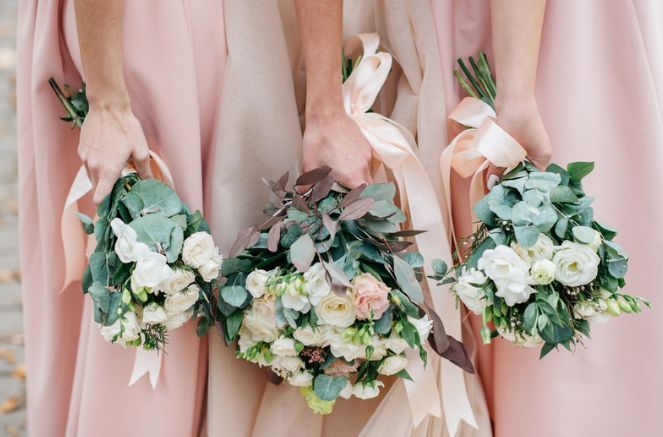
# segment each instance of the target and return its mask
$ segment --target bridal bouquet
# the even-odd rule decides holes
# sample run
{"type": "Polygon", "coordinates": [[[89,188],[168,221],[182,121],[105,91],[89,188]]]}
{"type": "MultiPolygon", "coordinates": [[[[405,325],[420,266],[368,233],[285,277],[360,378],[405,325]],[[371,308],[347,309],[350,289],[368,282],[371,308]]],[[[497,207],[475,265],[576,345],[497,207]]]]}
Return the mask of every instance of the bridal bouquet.
{"type": "MultiPolygon", "coordinates": [[[[424,344],[434,326],[437,335],[444,331],[436,315],[429,311],[430,318],[415,302],[424,302],[420,283],[423,258],[417,253],[404,251],[410,245],[400,237],[414,235],[409,231],[399,231],[399,225],[406,217],[394,204],[395,187],[390,183],[365,185],[349,191],[335,183],[329,168],[324,167],[300,176],[295,185],[300,191],[286,189],[287,174],[276,182],[267,182],[275,196],[266,211],[271,218],[261,226],[242,233],[232,251],[236,256],[227,259],[222,266],[223,283],[217,300],[223,333],[227,342],[237,341],[237,356],[269,369],[281,379],[299,388],[313,412],[330,414],[337,397],[369,399],[378,395],[383,374],[409,378],[406,368],[413,352],[426,362],[427,353],[424,344]],[[302,194],[301,189],[306,186],[313,186],[302,194]]],[[[456,347],[463,347],[452,339],[456,347]]]]}
{"type": "MultiPolygon", "coordinates": [[[[479,222],[478,227],[469,240],[470,246],[467,258],[453,269],[454,276],[439,262],[437,279],[453,284],[452,291],[473,313],[483,316],[482,336],[485,344],[498,335],[521,346],[542,346],[541,358],[560,345],[571,350],[575,344],[590,336],[590,322],[602,323],[621,314],[641,311],[642,305],[650,305],[644,299],[624,293],[628,256],[614,240],[616,231],[594,219],[592,207],[593,198],[585,194],[580,181],[594,169],[594,163],[582,162],[570,163],[565,169],[553,163],[544,171],[540,171],[529,162],[524,161],[505,174],[473,208],[479,222]],[[491,332],[490,323],[497,329],[491,332]]],[[[462,79],[464,86],[487,104],[494,101],[495,86],[485,56],[481,54],[477,63],[470,57],[475,76],[459,61],[474,90],[462,79]]]]}
{"type": "MultiPolygon", "coordinates": [[[[222,260],[210,234],[209,228],[199,211],[192,212],[169,186],[157,179],[141,180],[133,169],[127,168],[116,182],[112,191],[98,207],[96,221],[85,215],[78,213],[86,233],[95,235],[96,244],[82,279],[83,292],[91,294],[94,304],[94,318],[105,340],[127,346],[142,347],[146,350],[161,350],[167,342],[167,332],[176,329],[208,307],[213,285],[219,275],[222,260]]],[[[84,121],[87,105],[84,88],[67,97],[51,79],[51,85],[68,112],[68,116],[63,118],[80,127],[84,121]]]]}

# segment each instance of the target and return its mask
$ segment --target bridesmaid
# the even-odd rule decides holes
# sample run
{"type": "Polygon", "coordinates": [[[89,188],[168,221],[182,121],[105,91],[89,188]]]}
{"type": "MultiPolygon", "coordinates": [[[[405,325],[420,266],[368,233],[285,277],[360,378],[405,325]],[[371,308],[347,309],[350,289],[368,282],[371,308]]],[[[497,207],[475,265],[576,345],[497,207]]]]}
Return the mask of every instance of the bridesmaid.
{"type": "Polygon", "coordinates": [[[596,170],[584,183],[587,192],[596,196],[595,214],[621,231],[618,240],[632,255],[627,282],[634,293],[643,295],[653,303],[654,309],[592,327],[593,339],[574,353],[560,351],[538,361],[538,351],[514,348],[511,344],[499,341],[481,348],[480,368],[497,436],[591,436],[659,435],[663,420],[658,409],[663,382],[658,370],[663,362],[663,349],[659,340],[663,331],[655,310],[663,304],[653,272],[661,265],[663,240],[657,230],[661,227],[663,188],[658,164],[663,162],[663,56],[659,35],[663,10],[661,2],[645,0],[614,2],[609,9],[598,0],[585,2],[549,1],[542,20],[543,2],[491,0],[489,9],[484,1],[475,0],[455,9],[445,2],[433,1],[445,85],[457,98],[446,102],[450,111],[462,96],[452,77],[455,59],[490,49],[491,20],[494,57],[499,82],[513,67],[520,70],[522,88],[519,93],[529,103],[530,111],[502,125],[528,148],[546,143],[549,134],[552,145],[552,160],[561,164],[580,160],[596,162],[596,170]],[[547,134],[526,120],[536,117],[538,106],[547,134]],[[540,54],[533,48],[543,27],[540,54]],[[536,66],[538,55],[538,73],[534,87],[532,64],[536,66]]]}
{"type": "MultiPolygon", "coordinates": [[[[19,5],[18,72],[20,189],[21,197],[21,263],[23,271],[24,309],[28,373],[28,429],[32,436],[109,436],[126,435],[194,436],[200,433],[207,360],[207,345],[197,337],[192,322],[173,332],[156,389],[152,389],[146,377],[128,387],[135,351],[104,342],[92,320],[91,300],[83,297],[78,282],[60,292],[64,275],[59,222],[68,189],[82,160],[95,187],[91,198],[96,204],[108,193],[128,158],[133,161],[142,177],[151,177],[146,158],[148,146],[159,153],[171,168],[179,195],[193,208],[203,209],[207,190],[216,115],[226,54],[221,2],[183,2],[103,0],[60,0],[48,2],[26,0],[19,5]],[[49,76],[76,86],[85,78],[91,110],[79,136],[57,119],[63,112],[47,86],[49,76]]],[[[93,212],[91,201],[87,212],[93,212]]]]}

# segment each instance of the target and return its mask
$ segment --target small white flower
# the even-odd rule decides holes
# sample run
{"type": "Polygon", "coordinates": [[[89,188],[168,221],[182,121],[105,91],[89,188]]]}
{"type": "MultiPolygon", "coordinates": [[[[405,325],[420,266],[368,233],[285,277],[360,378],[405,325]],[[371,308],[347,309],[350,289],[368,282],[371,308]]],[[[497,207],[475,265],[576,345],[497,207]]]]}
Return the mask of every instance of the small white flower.
{"type": "Polygon", "coordinates": [[[501,245],[493,249],[485,250],[482,255],[477,264],[479,269],[484,271],[487,276],[494,280],[502,279],[509,280],[513,280],[520,279],[526,276],[529,270],[529,266],[526,261],[519,257],[513,249],[507,246],[501,245]]]}
{"type": "Polygon", "coordinates": [[[163,308],[156,303],[153,302],[144,307],[141,320],[143,325],[156,325],[165,321],[169,318],[163,308]]]}
{"type": "Polygon", "coordinates": [[[178,292],[184,289],[194,282],[195,278],[195,274],[189,270],[178,268],[173,270],[173,275],[167,280],[162,282],[158,287],[168,295],[178,292]]]}
{"type": "Polygon", "coordinates": [[[540,285],[545,285],[551,283],[555,278],[556,265],[552,261],[545,259],[541,259],[543,260],[536,261],[531,268],[530,275],[534,283],[540,285]]]}
{"type": "Polygon", "coordinates": [[[548,260],[552,258],[554,250],[554,243],[547,235],[540,233],[536,243],[532,247],[525,248],[514,242],[510,245],[518,255],[530,265],[540,260],[548,260]]]}
{"type": "Polygon", "coordinates": [[[242,328],[246,328],[254,342],[273,342],[279,335],[279,330],[276,324],[274,299],[261,298],[253,301],[249,309],[244,311],[243,323],[242,328]]]}
{"type": "Polygon", "coordinates": [[[307,297],[303,293],[298,284],[299,281],[293,281],[287,285],[284,292],[281,297],[281,301],[284,308],[288,308],[301,313],[306,313],[310,311],[311,306],[307,297]]]}
{"type": "Polygon", "coordinates": [[[398,354],[402,353],[409,347],[408,343],[395,332],[395,330],[392,330],[390,336],[387,338],[382,340],[382,343],[390,350],[398,354]]]}
{"type": "Polygon", "coordinates": [[[205,282],[210,282],[215,279],[218,278],[222,262],[222,258],[220,255],[216,255],[206,262],[197,270],[205,282]]]}
{"type": "Polygon", "coordinates": [[[312,385],[313,375],[308,372],[303,371],[292,374],[287,380],[290,385],[300,387],[307,387],[312,385]]]}
{"type": "Polygon", "coordinates": [[[182,254],[182,258],[185,264],[197,269],[204,265],[208,261],[218,256],[218,250],[215,246],[211,235],[205,232],[196,232],[188,237],[183,243],[182,254]]]}
{"type": "Polygon", "coordinates": [[[383,382],[379,381],[375,381],[370,384],[359,383],[354,386],[353,393],[355,397],[366,400],[367,399],[376,398],[379,394],[379,388],[384,386],[383,382]]]}
{"type": "Polygon", "coordinates": [[[131,287],[136,292],[143,288],[147,288],[151,289],[170,280],[174,273],[172,269],[168,266],[166,256],[155,252],[148,252],[141,258],[137,262],[131,276],[131,287]]]}
{"type": "Polygon", "coordinates": [[[378,372],[383,375],[388,375],[386,376],[394,375],[406,368],[408,364],[408,361],[406,357],[402,355],[396,355],[385,358],[379,368],[378,372]]]}
{"type": "Polygon", "coordinates": [[[118,218],[114,218],[110,223],[113,233],[117,238],[114,249],[120,260],[124,263],[136,262],[141,255],[150,251],[147,245],[137,241],[137,235],[135,230],[118,218]]]}
{"type": "Polygon", "coordinates": [[[497,288],[496,295],[503,298],[508,306],[513,306],[519,303],[527,302],[531,294],[536,293],[536,290],[526,283],[527,279],[525,276],[517,280],[499,279],[494,281],[497,288]]]}
{"type": "Polygon", "coordinates": [[[258,269],[253,271],[247,276],[246,281],[246,288],[255,300],[261,297],[267,292],[266,283],[271,276],[271,274],[264,270],[258,269]]]}
{"type": "Polygon", "coordinates": [[[294,339],[281,336],[271,345],[270,349],[273,354],[277,356],[296,356],[298,355],[295,348],[295,341],[294,339]]]}
{"type": "Polygon", "coordinates": [[[562,284],[573,287],[587,284],[593,281],[597,276],[600,259],[598,255],[588,246],[569,241],[564,241],[555,254],[553,258],[553,262],[556,266],[556,271],[555,278],[562,284]]]}
{"type": "Polygon", "coordinates": [[[421,319],[416,319],[407,315],[408,321],[414,325],[417,330],[419,334],[420,340],[422,344],[425,342],[433,327],[433,321],[428,318],[428,315],[424,315],[421,319]]]}
{"type": "Polygon", "coordinates": [[[341,296],[334,293],[330,293],[323,297],[315,308],[319,319],[319,324],[325,324],[343,328],[351,326],[356,321],[356,315],[354,303],[352,297],[347,293],[341,296]]]}
{"type": "Polygon", "coordinates": [[[199,287],[195,284],[191,284],[188,288],[179,292],[167,296],[164,305],[167,314],[172,315],[184,312],[190,309],[197,301],[199,297],[199,287]]]}
{"type": "Polygon", "coordinates": [[[315,263],[304,275],[304,290],[308,296],[309,301],[313,306],[318,305],[321,299],[332,291],[331,287],[326,278],[326,272],[323,265],[320,263],[315,263]]]}
{"type": "Polygon", "coordinates": [[[100,330],[101,334],[107,342],[119,341],[123,344],[133,341],[139,338],[141,330],[134,312],[129,311],[124,314],[110,326],[100,326],[100,330]],[[122,331],[122,335],[120,338],[119,336],[122,331]]]}
{"type": "Polygon", "coordinates": [[[303,327],[298,327],[293,333],[294,338],[305,346],[320,346],[323,342],[322,333],[320,329],[315,329],[309,325],[303,327]]]}
{"type": "Polygon", "coordinates": [[[468,270],[464,270],[458,281],[452,288],[469,310],[476,314],[482,314],[486,304],[485,295],[482,288],[478,285],[484,284],[487,280],[485,275],[480,271],[472,268],[468,270]]]}
{"type": "Polygon", "coordinates": [[[192,318],[193,310],[186,310],[188,311],[181,312],[173,315],[169,315],[167,320],[163,324],[169,332],[180,327],[192,318]]]}

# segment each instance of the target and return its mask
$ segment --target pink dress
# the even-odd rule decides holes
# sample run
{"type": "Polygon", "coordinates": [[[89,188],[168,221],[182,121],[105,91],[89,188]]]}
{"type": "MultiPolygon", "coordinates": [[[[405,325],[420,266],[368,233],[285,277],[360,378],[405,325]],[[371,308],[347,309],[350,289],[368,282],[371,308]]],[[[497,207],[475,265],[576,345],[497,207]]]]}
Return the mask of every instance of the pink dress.
{"type": "MultiPolygon", "coordinates": [[[[63,278],[62,244],[60,237],[60,219],[66,195],[80,162],[77,156],[78,131],[70,129],[57,119],[63,112],[46,83],[49,77],[78,86],[81,71],[72,0],[41,1],[27,0],[19,4],[18,71],[21,249],[28,384],[28,430],[34,436],[167,436],[177,437],[198,435],[201,427],[207,364],[207,345],[196,336],[194,323],[189,323],[171,334],[157,389],[153,391],[146,377],[127,387],[136,351],[105,342],[93,322],[89,297],[83,297],[78,282],[59,294],[63,278]]],[[[168,1],[125,1],[125,71],[134,112],[142,123],[148,142],[164,159],[172,171],[179,196],[193,208],[203,209],[215,129],[226,52],[221,2],[168,1]]]]}
{"type": "MultiPolygon", "coordinates": [[[[516,349],[509,343],[497,341],[492,346],[481,346],[480,369],[493,421],[495,435],[499,437],[618,436],[659,436],[663,427],[660,398],[663,387],[661,368],[663,364],[663,326],[660,322],[660,308],[663,304],[657,273],[663,261],[663,239],[659,230],[663,224],[663,184],[660,167],[663,162],[663,50],[662,42],[663,4],[656,0],[625,0],[612,2],[557,0],[548,2],[544,27],[537,82],[537,100],[554,149],[553,161],[563,164],[572,161],[596,161],[596,171],[586,179],[585,190],[596,197],[595,216],[620,230],[617,240],[630,253],[630,269],[627,276],[628,292],[646,297],[655,307],[638,315],[627,315],[593,327],[593,338],[573,354],[563,350],[538,361],[538,350],[516,349]]],[[[462,95],[451,75],[455,60],[489,48],[490,28],[488,2],[477,0],[458,2],[433,1],[446,90],[455,90],[456,100],[446,102],[447,109],[452,109],[462,95]]]]}

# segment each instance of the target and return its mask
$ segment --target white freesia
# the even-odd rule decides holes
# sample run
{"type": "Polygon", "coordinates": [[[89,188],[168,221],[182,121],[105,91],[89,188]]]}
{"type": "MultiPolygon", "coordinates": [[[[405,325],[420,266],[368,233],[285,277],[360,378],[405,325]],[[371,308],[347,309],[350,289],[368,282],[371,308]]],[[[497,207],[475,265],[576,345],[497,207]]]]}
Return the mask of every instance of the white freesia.
{"type": "Polygon", "coordinates": [[[167,314],[177,314],[188,310],[198,301],[200,288],[196,284],[192,284],[184,290],[172,294],[167,296],[164,305],[167,314]]]}
{"type": "Polygon", "coordinates": [[[180,327],[192,318],[193,313],[192,309],[172,315],[168,315],[168,318],[163,324],[169,332],[180,327]]]}
{"type": "Polygon", "coordinates": [[[211,235],[206,232],[196,232],[188,237],[183,243],[182,254],[182,259],[184,263],[194,268],[198,269],[214,257],[219,255],[211,235]]]}
{"type": "Polygon", "coordinates": [[[408,360],[405,356],[401,355],[396,355],[388,357],[383,361],[378,370],[380,374],[389,376],[394,375],[406,368],[408,364],[408,360]]]}
{"type": "Polygon", "coordinates": [[[210,282],[218,277],[223,259],[220,255],[217,254],[197,269],[199,273],[205,282],[210,282]]]}
{"type": "Polygon", "coordinates": [[[156,303],[153,302],[144,307],[143,309],[141,321],[143,325],[154,325],[159,324],[167,320],[168,316],[162,307],[156,303]]]}
{"type": "Polygon", "coordinates": [[[531,265],[540,260],[548,260],[552,258],[554,250],[554,242],[547,235],[540,233],[536,243],[530,247],[525,248],[514,242],[510,245],[518,256],[519,256],[529,264],[531,265]]]}
{"type": "Polygon", "coordinates": [[[343,388],[339,394],[339,398],[340,397],[344,399],[350,399],[350,397],[352,397],[354,390],[352,383],[348,380],[346,383],[345,387],[343,388]]]}
{"type": "Polygon", "coordinates": [[[310,303],[302,288],[302,283],[301,279],[296,279],[286,284],[284,292],[281,297],[282,304],[284,308],[288,308],[301,313],[308,313],[311,307],[310,303]]]}
{"type": "Polygon", "coordinates": [[[482,314],[486,304],[485,295],[482,288],[478,285],[484,284],[487,280],[485,275],[481,271],[472,268],[470,269],[464,269],[462,274],[459,278],[457,283],[452,288],[469,310],[476,314],[482,314]]]}
{"type": "Polygon", "coordinates": [[[542,259],[534,263],[530,271],[530,275],[534,283],[540,285],[545,285],[551,283],[555,279],[556,265],[551,261],[547,259],[542,259]]]}
{"type": "Polygon", "coordinates": [[[382,340],[383,345],[395,353],[399,354],[406,350],[409,346],[406,340],[402,338],[393,330],[388,338],[382,340]]]}
{"type": "Polygon", "coordinates": [[[503,279],[512,280],[519,280],[525,277],[529,270],[529,266],[526,261],[519,257],[513,249],[507,246],[500,245],[493,249],[488,249],[484,251],[477,265],[479,269],[484,271],[487,276],[494,280],[503,279]]]}
{"type": "Polygon", "coordinates": [[[167,280],[162,282],[158,287],[168,295],[178,292],[184,289],[194,282],[195,278],[195,275],[192,271],[184,269],[178,268],[173,270],[173,274],[167,280]]]}
{"type": "Polygon", "coordinates": [[[315,308],[319,320],[318,324],[326,324],[338,327],[345,328],[350,326],[356,321],[356,314],[354,304],[352,297],[349,293],[340,296],[335,293],[330,293],[323,297],[315,308]]]}
{"type": "Polygon", "coordinates": [[[301,371],[303,372],[297,372],[290,376],[287,380],[290,385],[300,387],[307,387],[312,385],[313,377],[312,373],[301,371]]]}
{"type": "Polygon", "coordinates": [[[168,266],[166,257],[160,253],[152,252],[147,252],[138,260],[131,276],[131,287],[134,292],[138,292],[142,288],[146,288],[151,289],[170,280],[174,273],[170,266],[168,266]]]}
{"type": "Polygon", "coordinates": [[[374,398],[379,395],[379,388],[384,386],[383,382],[379,381],[375,381],[369,384],[359,383],[354,386],[353,391],[354,396],[363,400],[374,398]]]}
{"type": "Polygon", "coordinates": [[[536,293],[535,289],[528,285],[526,276],[516,280],[502,279],[494,280],[497,290],[496,295],[503,298],[507,305],[508,306],[513,306],[519,303],[526,302],[532,294],[536,293]]]}
{"type": "Polygon", "coordinates": [[[279,335],[279,330],[276,325],[274,299],[262,298],[253,301],[250,309],[244,312],[243,323],[254,342],[273,342],[279,335]]]}
{"type": "Polygon", "coordinates": [[[315,329],[309,325],[295,329],[292,335],[294,338],[305,346],[318,346],[322,345],[323,341],[323,334],[320,329],[315,329]]]}
{"type": "Polygon", "coordinates": [[[597,276],[600,259],[598,255],[589,247],[585,245],[569,241],[564,241],[555,254],[553,258],[553,262],[556,266],[556,272],[555,276],[558,282],[571,287],[585,285],[593,281],[597,276]]]}
{"type": "Polygon", "coordinates": [[[433,327],[433,321],[428,318],[428,315],[424,315],[421,319],[417,319],[410,316],[407,316],[408,321],[414,325],[417,330],[419,334],[420,340],[422,344],[425,343],[426,339],[430,333],[433,327]]]}
{"type": "Polygon", "coordinates": [[[258,269],[253,271],[247,276],[246,281],[246,288],[255,300],[263,296],[267,291],[266,284],[268,280],[271,276],[271,274],[264,270],[258,269]]]}
{"type": "Polygon", "coordinates": [[[304,275],[304,289],[308,296],[309,301],[313,306],[318,305],[321,299],[332,291],[331,287],[326,278],[326,272],[322,263],[315,263],[304,275]]]}
{"type": "Polygon", "coordinates": [[[589,301],[585,301],[576,303],[573,308],[573,314],[576,319],[585,319],[593,323],[604,324],[609,320],[610,316],[605,311],[607,310],[607,306],[603,300],[599,304],[589,301]]]}
{"type": "Polygon", "coordinates": [[[131,312],[126,312],[111,325],[109,326],[100,326],[100,332],[104,339],[109,342],[116,341],[120,341],[124,343],[130,342],[138,339],[141,329],[138,323],[135,313],[131,312]],[[118,337],[122,331],[122,338],[118,337]]]}
{"type": "Polygon", "coordinates": [[[295,340],[291,338],[281,336],[271,345],[270,350],[274,355],[279,356],[298,356],[297,352],[295,348],[295,340]]]}
{"type": "Polygon", "coordinates": [[[534,336],[524,333],[516,334],[512,331],[506,329],[500,326],[496,328],[498,332],[502,337],[516,345],[527,348],[540,346],[544,342],[538,334],[534,336]]]}

